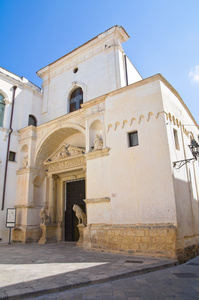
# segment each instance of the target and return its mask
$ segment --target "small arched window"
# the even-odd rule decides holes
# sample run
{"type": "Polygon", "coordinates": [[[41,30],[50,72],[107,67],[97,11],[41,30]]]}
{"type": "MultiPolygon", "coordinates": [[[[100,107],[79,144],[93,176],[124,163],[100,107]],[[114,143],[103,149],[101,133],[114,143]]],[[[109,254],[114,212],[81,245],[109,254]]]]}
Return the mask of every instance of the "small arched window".
{"type": "Polygon", "coordinates": [[[37,122],[36,118],[32,115],[29,115],[29,117],[28,126],[32,125],[33,126],[37,126],[37,122]]]}
{"type": "Polygon", "coordinates": [[[80,109],[81,106],[80,106],[83,102],[83,92],[81,88],[80,87],[76,89],[72,92],[70,99],[70,112],[72,112],[76,110],[80,109]]]}
{"type": "Polygon", "coordinates": [[[1,94],[0,95],[0,127],[3,127],[4,111],[5,111],[5,100],[4,102],[5,97],[1,94]]]}

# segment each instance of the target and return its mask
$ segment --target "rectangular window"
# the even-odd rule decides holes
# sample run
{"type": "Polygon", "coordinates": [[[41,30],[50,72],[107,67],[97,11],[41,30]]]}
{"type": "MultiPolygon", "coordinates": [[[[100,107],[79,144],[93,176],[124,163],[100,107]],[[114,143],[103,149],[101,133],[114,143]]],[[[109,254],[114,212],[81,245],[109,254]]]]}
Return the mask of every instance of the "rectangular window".
{"type": "Polygon", "coordinates": [[[13,161],[14,162],[15,161],[15,157],[16,153],[11,151],[9,153],[9,161],[13,161]]]}
{"type": "Polygon", "coordinates": [[[174,137],[175,144],[175,148],[178,150],[180,150],[179,142],[178,137],[178,133],[176,129],[173,129],[174,137]]]}
{"type": "Polygon", "coordinates": [[[138,140],[138,132],[136,131],[134,132],[128,133],[129,137],[129,147],[133,147],[139,145],[138,140]]]}

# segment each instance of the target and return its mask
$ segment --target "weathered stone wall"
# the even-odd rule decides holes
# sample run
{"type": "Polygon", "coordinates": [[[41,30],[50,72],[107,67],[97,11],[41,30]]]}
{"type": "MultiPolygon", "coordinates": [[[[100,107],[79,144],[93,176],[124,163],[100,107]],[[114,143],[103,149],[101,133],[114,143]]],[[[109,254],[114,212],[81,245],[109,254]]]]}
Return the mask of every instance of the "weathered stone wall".
{"type": "Polygon", "coordinates": [[[85,249],[92,249],[108,251],[115,252],[122,252],[133,253],[141,255],[153,255],[165,257],[175,257],[176,249],[176,227],[171,224],[153,224],[131,225],[119,225],[121,226],[113,225],[103,225],[91,225],[86,227],[84,231],[84,243],[83,245],[85,249]]]}
{"type": "Polygon", "coordinates": [[[38,226],[30,226],[26,227],[24,226],[20,226],[22,227],[17,227],[12,230],[12,241],[15,242],[25,243],[38,242],[40,238],[42,233],[41,232],[41,228],[38,226]]]}
{"type": "Polygon", "coordinates": [[[177,248],[176,255],[179,261],[182,263],[190,259],[199,255],[199,235],[195,235],[193,236],[186,237],[179,239],[177,239],[177,248]]]}

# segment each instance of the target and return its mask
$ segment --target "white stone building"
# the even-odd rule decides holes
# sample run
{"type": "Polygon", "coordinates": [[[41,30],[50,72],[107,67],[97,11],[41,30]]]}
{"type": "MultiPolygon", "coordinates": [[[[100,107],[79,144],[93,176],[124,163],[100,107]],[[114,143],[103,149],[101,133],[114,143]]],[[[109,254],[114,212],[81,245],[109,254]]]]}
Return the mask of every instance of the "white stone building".
{"type": "Polygon", "coordinates": [[[159,74],[143,80],[125,54],[121,44],[130,37],[121,26],[114,26],[78,48],[38,71],[37,75],[43,79],[42,91],[32,83],[0,68],[0,103],[1,107],[0,118],[0,186],[1,198],[0,225],[0,238],[5,242],[8,238],[8,230],[5,226],[7,208],[16,207],[16,226],[12,231],[12,240],[19,242],[44,242],[75,241],[80,237],[73,208],[74,203],[84,210],[87,216],[87,225],[79,225],[83,247],[91,249],[102,249],[108,251],[120,251],[175,257],[189,257],[197,253],[199,241],[199,165],[196,158],[178,169],[174,162],[194,158],[189,147],[191,140],[199,141],[199,127],[176,90],[159,74]],[[43,206],[49,218],[41,224],[40,211],[43,206]]]}

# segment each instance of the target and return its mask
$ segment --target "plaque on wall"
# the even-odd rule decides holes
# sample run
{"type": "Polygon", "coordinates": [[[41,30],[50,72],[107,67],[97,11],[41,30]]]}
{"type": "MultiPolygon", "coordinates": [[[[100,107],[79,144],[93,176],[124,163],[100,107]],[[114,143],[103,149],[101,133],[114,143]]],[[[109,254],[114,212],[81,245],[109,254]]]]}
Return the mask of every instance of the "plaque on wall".
{"type": "Polygon", "coordinates": [[[9,228],[14,228],[16,224],[16,209],[14,208],[8,208],[7,210],[6,223],[6,227],[9,228]]]}

